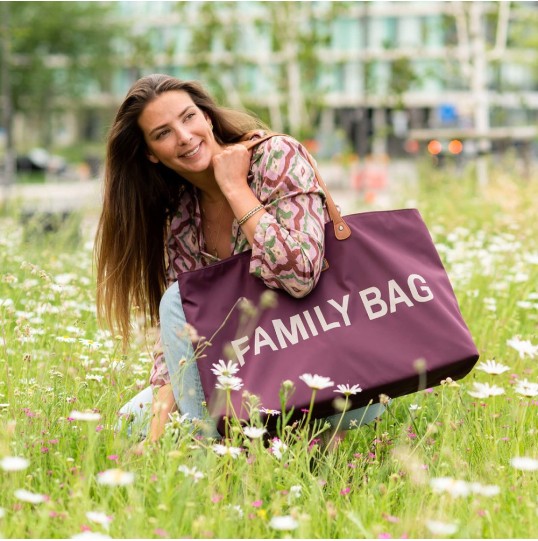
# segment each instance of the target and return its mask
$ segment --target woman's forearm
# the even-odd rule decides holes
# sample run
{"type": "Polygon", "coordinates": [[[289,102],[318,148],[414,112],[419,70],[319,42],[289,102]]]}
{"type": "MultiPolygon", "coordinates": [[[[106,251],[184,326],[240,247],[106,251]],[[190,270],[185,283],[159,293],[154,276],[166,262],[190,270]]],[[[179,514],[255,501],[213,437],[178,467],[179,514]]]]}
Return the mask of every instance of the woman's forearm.
{"type": "Polygon", "coordinates": [[[176,403],[174,398],[171,384],[165,384],[157,389],[152,406],[152,417],[150,425],[149,437],[150,441],[155,442],[161,437],[164,432],[164,428],[169,419],[169,414],[173,412],[177,409],[176,403]]]}

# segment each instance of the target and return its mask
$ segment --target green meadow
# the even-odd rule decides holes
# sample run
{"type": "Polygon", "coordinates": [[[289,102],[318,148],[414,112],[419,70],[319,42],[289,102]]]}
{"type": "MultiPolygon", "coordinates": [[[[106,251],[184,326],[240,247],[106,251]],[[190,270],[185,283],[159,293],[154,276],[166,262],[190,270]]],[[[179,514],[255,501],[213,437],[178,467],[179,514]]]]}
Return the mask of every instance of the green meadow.
{"type": "MultiPolygon", "coordinates": [[[[232,421],[228,438],[220,443],[199,438],[189,423],[176,418],[158,445],[140,445],[135,434],[115,430],[119,408],[147,384],[152,361],[143,332],[136,332],[128,353],[121,352],[121,339],[98,327],[95,315],[90,216],[76,215],[45,233],[39,223],[22,223],[16,209],[3,209],[0,220],[0,534],[6,538],[449,538],[534,538],[538,533],[538,177],[520,181],[516,161],[491,163],[489,185],[477,187],[471,165],[466,170],[421,168],[419,183],[403,195],[397,206],[417,206],[430,229],[482,358],[466,378],[393,400],[380,420],[333,441],[328,448],[303,425],[283,430],[278,440],[264,440],[232,421]]],[[[357,210],[372,209],[357,196],[357,210]]]]}

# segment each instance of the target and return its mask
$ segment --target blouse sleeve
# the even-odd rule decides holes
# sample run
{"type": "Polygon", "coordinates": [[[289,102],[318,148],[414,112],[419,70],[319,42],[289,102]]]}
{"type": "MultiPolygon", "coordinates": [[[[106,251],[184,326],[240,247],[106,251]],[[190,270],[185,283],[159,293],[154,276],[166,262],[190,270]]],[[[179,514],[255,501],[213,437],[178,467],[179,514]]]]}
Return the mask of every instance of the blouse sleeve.
{"type": "Polygon", "coordinates": [[[263,215],[255,230],[250,267],[250,273],[262,279],[268,287],[282,289],[297,298],[307,295],[315,286],[321,273],[324,251],[324,225],[327,220],[324,207],[325,196],[315,177],[315,173],[307,158],[306,150],[296,141],[288,137],[276,136],[261,144],[262,156],[253,168],[254,177],[262,175],[258,178],[261,187],[258,196],[267,213],[263,215]]]}

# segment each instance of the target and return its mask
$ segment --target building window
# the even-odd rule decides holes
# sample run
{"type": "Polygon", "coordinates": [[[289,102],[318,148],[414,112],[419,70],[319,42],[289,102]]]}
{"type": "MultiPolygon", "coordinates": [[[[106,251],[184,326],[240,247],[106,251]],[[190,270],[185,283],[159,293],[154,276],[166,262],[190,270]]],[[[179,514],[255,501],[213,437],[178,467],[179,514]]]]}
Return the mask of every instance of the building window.
{"type": "Polygon", "coordinates": [[[332,49],[338,51],[357,51],[362,48],[363,36],[362,21],[355,19],[336,19],[332,25],[332,32],[331,39],[332,49]]]}

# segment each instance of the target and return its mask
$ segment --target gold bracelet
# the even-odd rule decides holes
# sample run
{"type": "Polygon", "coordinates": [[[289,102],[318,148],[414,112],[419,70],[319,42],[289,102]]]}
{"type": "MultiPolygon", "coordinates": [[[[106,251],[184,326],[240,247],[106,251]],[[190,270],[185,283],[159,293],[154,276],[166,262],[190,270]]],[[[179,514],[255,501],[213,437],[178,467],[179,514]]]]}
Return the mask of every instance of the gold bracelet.
{"type": "Polygon", "coordinates": [[[238,226],[241,226],[247,221],[255,214],[259,211],[264,209],[264,205],[261,204],[259,205],[248,212],[238,221],[238,226]]]}

